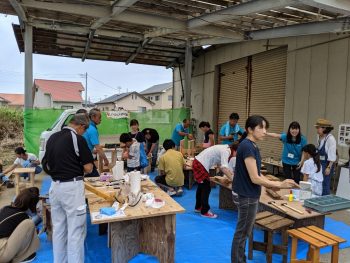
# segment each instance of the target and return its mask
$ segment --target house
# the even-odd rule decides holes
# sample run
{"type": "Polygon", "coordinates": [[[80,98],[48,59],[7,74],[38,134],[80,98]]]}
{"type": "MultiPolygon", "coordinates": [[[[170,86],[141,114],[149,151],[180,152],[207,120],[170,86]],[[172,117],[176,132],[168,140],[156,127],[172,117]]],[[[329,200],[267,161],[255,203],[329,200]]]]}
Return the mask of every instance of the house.
{"type": "Polygon", "coordinates": [[[155,104],[155,103],[151,101],[139,93],[135,92],[125,92],[127,93],[116,94],[109,97],[105,99],[95,103],[97,107],[103,111],[117,110],[117,109],[121,108],[128,111],[137,111],[141,112],[152,109],[155,104]]]}
{"type": "Polygon", "coordinates": [[[172,96],[173,82],[168,82],[170,83],[166,83],[155,85],[141,92],[140,93],[146,97],[146,98],[155,103],[155,104],[152,109],[168,109],[172,108],[172,96]]]}
{"type": "Polygon", "coordinates": [[[12,108],[18,108],[22,109],[24,106],[24,94],[14,94],[4,93],[0,93],[0,106],[6,106],[12,108]]]}
{"type": "Polygon", "coordinates": [[[33,87],[33,95],[34,97],[33,108],[48,108],[65,109],[78,108],[82,107],[82,91],[84,91],[84,88],[81,82],[61,81],[53,80],[35,79],[33,87]]]}

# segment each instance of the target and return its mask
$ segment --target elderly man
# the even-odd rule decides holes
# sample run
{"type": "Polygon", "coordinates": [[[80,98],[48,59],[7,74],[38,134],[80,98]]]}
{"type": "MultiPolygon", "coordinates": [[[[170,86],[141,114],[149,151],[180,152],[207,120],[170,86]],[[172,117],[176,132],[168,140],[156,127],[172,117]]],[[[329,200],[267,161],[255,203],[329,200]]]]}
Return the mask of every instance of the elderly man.
{"type": "Polygon", "coordinates": [[[86,208],[83,177],[85,173],[91,173],[93,166],[93,157],[85,139],[81,136],[89,126],[89,120],[85,114],[76,114],[70,121],[69,125],[51,136],[48,141],[46,147],[46,152],[42,162],[43,168],[52,178],[52,182],[49,192],[53,229],[53,254],[55,263],[84,263],[84,242],[86,234],[86,208]]]}
{"type": "Polygon", "coordinates": [[[180,141],[184,139],[185,136],[186,138],[186,135],[189,140],[192,140],[193,138],[192,134],[189,133],[190,121],[189,119],[184,119],[182,123],[178,123],[175,127],[172,134],[172,140],[175,144],[176,149],[178,150],[180,145],[180,141]]]}
{"type": "MultiPolygon", "coordinates": [[[[102,159],[103,161],[105,166],[109,166],[109,162],[103,150],[103,148],[101,144],[100,146],[99,135],[97,127],[101,122],[101,113],[99,109],[95,108],[94,108],[90,110],[89,114],[90,122],[89,127],[85,132],[83,135],[87,142],[89,148],[92,153],[96,152],[99,156],[101,161],[102,159]]],[[[92,174],[85,175],[88,177],[97,177],[100,175],[99,174],[95,165],[94,164],[92,174]]]]}

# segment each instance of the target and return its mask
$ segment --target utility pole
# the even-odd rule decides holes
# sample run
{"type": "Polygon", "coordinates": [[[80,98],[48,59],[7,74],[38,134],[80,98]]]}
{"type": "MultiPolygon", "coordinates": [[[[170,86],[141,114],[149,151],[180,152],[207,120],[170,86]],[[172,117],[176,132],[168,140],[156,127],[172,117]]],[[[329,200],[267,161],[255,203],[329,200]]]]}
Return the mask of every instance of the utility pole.
{"type": "Polygon", "coordinates": [[[120,92],[122,88],[119,86],[117,87],[118,93],[119,96],[120,94],[120,92]]]}
{"type": "Polygon", "coordinates": [[[85,78],[85,108],[87,108],[88,107],[87,102],[87,93],[88,89],[87,82],[88,74],[86,71],[85,78]]]}

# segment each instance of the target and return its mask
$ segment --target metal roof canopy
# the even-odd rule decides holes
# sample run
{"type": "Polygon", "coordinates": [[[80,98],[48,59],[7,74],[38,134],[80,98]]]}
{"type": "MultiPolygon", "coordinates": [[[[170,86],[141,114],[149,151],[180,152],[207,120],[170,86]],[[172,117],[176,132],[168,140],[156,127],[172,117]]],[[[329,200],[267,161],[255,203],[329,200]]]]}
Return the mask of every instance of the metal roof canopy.
{"type": "Polygon", "coordinates": [[[76,57],[74,58],[104,60],[165,66],[172,66],[184,60],[186,41],[192,46],[197,46],[238,42],[249,40],[274,38],[284,36],[333,32],[341,32],[349,30],[349,21],[343,17],[350,15],[350,1],[344,0],[204,0],[93,0],[89,1],[83,0],[8,0],[0,2],[0,12],[19,16],[22,26],[13,25],[20,52],[24,51],[23,29],[25,24],[33,26],[33,52],[40,54],[76,57]]]}

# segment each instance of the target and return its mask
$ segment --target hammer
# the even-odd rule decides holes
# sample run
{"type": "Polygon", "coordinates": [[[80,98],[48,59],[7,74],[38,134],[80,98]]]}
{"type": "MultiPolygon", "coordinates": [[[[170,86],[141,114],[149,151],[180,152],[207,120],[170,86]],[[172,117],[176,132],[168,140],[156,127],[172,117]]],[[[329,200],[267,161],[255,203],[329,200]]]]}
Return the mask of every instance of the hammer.
{"type": "Polygon", "coordinates": [[[300,214],[304,214],[304,212],[297,209],[288,205],[287,203],[281,203],[281,206],[284,206],[300,214]]]}
{"type": "Polygon", "coordinates": [[[285,213],[287,213],[287,211],[283,208],[277,205],[275,201],[271,201],[267,203],[273,206],[281,211],[285,213]]]}

